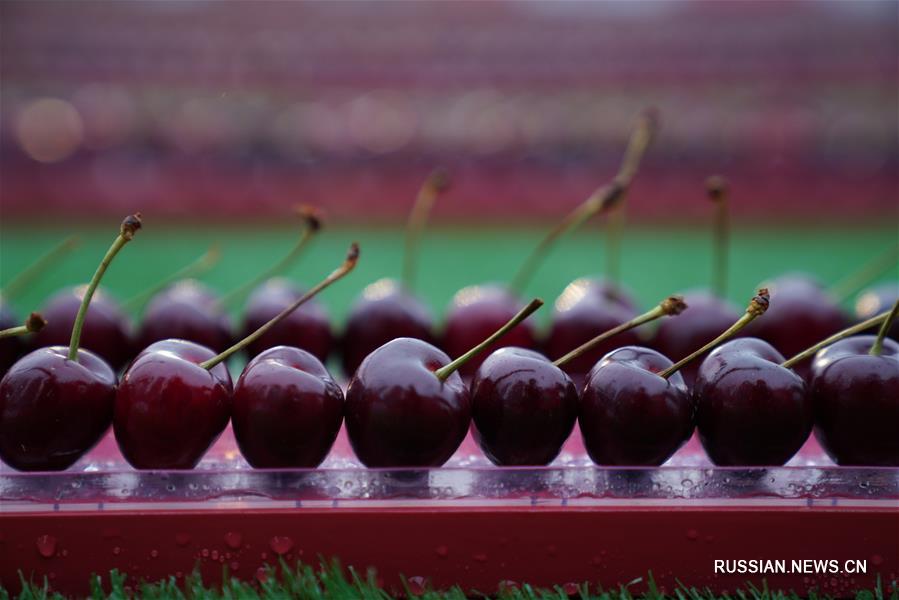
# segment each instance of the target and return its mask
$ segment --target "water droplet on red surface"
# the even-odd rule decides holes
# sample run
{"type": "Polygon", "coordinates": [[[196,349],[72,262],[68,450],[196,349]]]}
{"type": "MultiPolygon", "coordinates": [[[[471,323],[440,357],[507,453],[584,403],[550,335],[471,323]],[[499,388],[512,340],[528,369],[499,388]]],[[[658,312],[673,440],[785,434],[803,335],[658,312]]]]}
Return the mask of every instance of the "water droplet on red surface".
{"type": "Polygon", "coordinates": [[[208,549],[207,548],[203,548],[201,551],[201,555],[205,558],[208,558],[210,553],[208,549]]]}
{"type": "Polygon", "coordinates": [[[686,535],[689,540],[694,541],[698,539],[699,537],[699,532],[695,529],[689,529],[686,535]]]}
{"type": "Polygon", "coordinates": [[[176,544],[180,547],[185,547],[191,542],[191,538],[188,534],[184,533],[177,533],[175,536],[175,540],[176,544]]]}
{"type": "Polygon", "coordinates": [[[218,560],[219,558],[219,553],[216,549],[211,552],[211,556],[212,560],[218,560]]]}
{"type": "Polygon", "coordinates": [[[435,548],[435,552],[438,557],[443,558],[447,558],[449,553],[448,547],[444,545],[440,545],[435,548]]]}
{"type": "Polygon", "coordinates": [[[158,558],[159,554],[158,550],[154,549],[150,551],[150,557],[154,559],[157,558],[158,558]]]}
{"type": "Polygon", "coordinates": [[[63,557],[67,557],[68,555],[68,551],[67,549],[63,549],[62,551],[61,549],[60,555],[63,557]]]}
{"type": "Polygon", "coordinates": [[[35,543],[38,553],[45,558],[49,558],[53,557],[56,551],[57,540],[54,536],[46,534],[38,536],[35,543]]]}
{"type": "Polygon", "coordinates": [[[242,536],[239,532],[235,532],[231,531],[226,533],[224,537],[225,544],[229,547],[233,549],[237,549],[241,548],[243,542],[242,540],[242,536]]]}
{"type": "Polygon", "coordinates": [[[117,546],[115,546],[114,548],[113,546],[112,553],[115,555],[119,555],[121,552],[121,548],[117,546]]]}
{"type": "Polygon", "coordinates": [[[262,552],[260,555],[260,557],[262,560],[266,560],[267,558],[267,554],[266,552],[262,552]]]}
{"type": "Polygon", "coordinates": [[[278,555],[283,555],[288,553],[293,548],[294,542],[290,537],[284,536],[275,536],[270,539],[269,545],[271,550],[278,555]]]}

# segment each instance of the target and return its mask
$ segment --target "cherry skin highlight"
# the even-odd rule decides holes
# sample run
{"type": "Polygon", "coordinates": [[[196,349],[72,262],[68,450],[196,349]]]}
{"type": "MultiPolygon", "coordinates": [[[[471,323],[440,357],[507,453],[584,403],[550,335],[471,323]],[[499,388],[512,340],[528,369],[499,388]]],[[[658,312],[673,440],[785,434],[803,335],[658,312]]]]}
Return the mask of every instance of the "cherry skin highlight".
{"type": "Polygon", "coordinates": [[[190,341],[218,352],[222,351],[230,345],[232,337],[230,319],[219,306],[217,294],[210,288],[195,280],[181,280],[153,297],[148,304],[142,320],[137,338],[139,348],[146,348],[156,342],[169,339],[180,339],[190,341]]]}
{"type": "Polygon", "coordinates": [[[69,347],[55,346],[32,351],[14,364],[0,381],[0,458],[13,468],[23,471],[60,471],[68,468],[97,444],[111,424],[116,387],[116,377],[109,365],[94,353],[80,348],[76,360],[67,359],[69,347]]]}
{"type": "MultiPolygon", "coordinates": [[[[760,338],[770,343],[778,352],[788,357],[795,355],[816,343],[840,331],[849,325],[847,317],[836,303],[813,278],[800,274],[787,274],[761,286],[770,288],[771,304],[763,319],[757,319],[746,328],[744,335],[760,338]]],[[[804,378],[808,378],[811,359],[795,365],[794,370],[804,378]]]]}
{"type": "Polygon", "coordinates": [[[811,395],[814,407],[816,437],[829,456],[839,465],[880,466],[899,466],[899,436],[896,431],[899,424],[899,343],[887,338],[883,340],[882,352],[878,357],[868,354],[877,336],[865,335],[843,339],[820,351],[815,355],[812,365],[811,395]]]}
{"type": "MultiPolygon", "coordinates": [[[[803,380],[796,372],[781,366],[785,358],[770,344],[757,338],[738,338],[722,345],[711,352],[700,366],[693,392],[697,404],[696,422],[700,440],[712,462],[722,466],[779,466],[787,462],[807,440],[813,425],[812,403],[803,380]]],[[[759,320],[769,318],[767,314],[759,320]]]]}
{"type": "Polygon", "coordinates": [[[196,465],[225,428],[230,417],[232,384],[230,375],[223,362],[208,370],[199,364],[214,357],[216,353],[205,347],[185,340],[164,340],[150,345],[137,356],[122,376],[116,396],[113,424],[117,443],[127,461],[137,469],[191,469],[196,465]]]}
{"type": "MultiPolygon", "coordinates": [[[[299,307],[259,338],[248,345],[246,349],[248,357],[252,358],[271,348],[279,346],[288,346],[302,349],[312,354],[320,361],[326,361],[333,347],[333,337],[327,310],[319,303],[311,299],[299,307]]],[[[283,278],[274,278],[267,281],[253,291],[248,300],[244,317],[242,338],[247,337],[301,297],[304,292],[283,278]]]]}
{"type": "Polygon", "coordinates": [[[325,459],[335,440],[343,420],[344,406],[344,394],[319,359],[307,351],[292,347],[278,346],[264,351],[250,361],[239,378],[234,389],[232,422],[237,443],[244,458],[254,468],[315,468],[325,459]]]}
{"type": "MultiPolygon", "coordinates": [[[[677,361],[683,359],[695,350],[708,344],[740,317],[740,311],[732,304],[708,292],[699,290],[684,293],[684,298],[687,308],[674,319],[662,319],[652,341],[651,346],[665,356],[677,361]]],[[[688,389],[692,389],[701,361],[694,361],[684,366],[680,371],[688,389]]]]}
{"type": "MultiPolygon", "coordinates": [[[[556,301],[550,331],[545,343],[545,350],[550,359],[556,360],[600,334],[632,319],[637,315],[632,302],[626,295],[607,281],[582,278],[570,283],[556,301]]],[[[562,366],[580,390],[589,370],[605,355],[616,348],[640,344],[640,339],[635,329],[621,333],[605,341],[592,350],[562,366]]]]}
{"type": "MultiPolygon", "coordinates": [[[[859,294],[854,306],[855,316],[858,322],[864,321],[890,309],[899,298],[899,283],[891,282],[877,285],[867,289],[859,294]]],[[[887,336],[899,342],[899,320],[893,322],[888,331],[887,336]]]]}
{"type": "MultiPolygon", "coordinates": [[[[468,286],[458,291],[453,298],[447,315],[441,343],[443,350],[451,356],[459,356],[479,343],[505,324],[522,309],[524,303],[503,286],[494,284],[468,286]]],[[[514,346],[533,350],[537,346],[535,329],[531,322],[525,321],[514,328],[500,341],[488,348],[483,355],[486,355],[501,347],[514,346]]],[[[467,362],[460,369],[462,376],[467,378],[473,375],[483,361],[479,356],[467,362]]]]}
{"type": "Polygon", "coordinates": [[[654,350],[637,346],[618,348],[609,353],[589,372],[581,399],[579,423],[588,454],[596,464],[622,466],[655,466],[663,464],[689,439],[693,431],[693,402],[679,371],[666,379],[657,374],[673,364],[669,359],[654,350]]]}
{"type": "Polygon", "coordinates": [[[507,347],[493,352],[479,367],[471,384],[472,420],[472,433],[475,440],[493,464],[509,466],[547,465],[557,457],[574,426],[578,411],[578,394],[573,382],[563,371],[538,352],[521,348],[507,347]]]}
{"type": "Polygon", "coordinates": [[[345,375],[350,378],[365,358],[379,347],[394,339],[402,337],[415,338],[434,344],[433,319],[428,308],[397,281],[390,279],[382,279],[367,286],[351,309],[342,338],[342,364],[345,375]]]}
{"type": "MultiPolygon", "coordinates": [[[[128,318],[113,298],[98,288],[95,292],[86,314],[80,342],[80,346],[95,353],[110,365],[116,371],[124,367],[133,356],[132,326],[128,318]]],[[[69,344],[74,323],[87,287],[81,285],[59,291],[48,300],[40,311],[48,323],[44,328],[29,338],[32,349],[69,344]]]]}
{"type": "Polygon", "coordinates": [[[436,370],[450,363],[449,357],[436,347],[421,340],[410,338],[398,338],[387,343],[365,358],[350,382],[346,396],[346,426],[350,442],[359,460],[368,467],[435,467],[444,464],[462,443],[470,424],[471,406],[469,394],[458,372],[454,372],[442,383],[435,374],[436,370]]]}

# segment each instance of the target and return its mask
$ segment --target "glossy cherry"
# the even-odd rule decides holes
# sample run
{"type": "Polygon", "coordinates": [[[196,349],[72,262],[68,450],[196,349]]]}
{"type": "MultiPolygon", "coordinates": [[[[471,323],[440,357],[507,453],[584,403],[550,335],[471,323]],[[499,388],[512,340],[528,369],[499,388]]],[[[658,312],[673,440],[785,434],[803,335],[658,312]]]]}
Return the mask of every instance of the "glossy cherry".
{"type": "Polygon", "coordinates": [[[139,214],[123,220],[118,237],[108,251],[83,294],[83,300],[75,318],[68,345],[42,348],[32,351],[14,364],[0,381],[0,458],[15,469],[31,471],[66,469],[92,448],[107,430],[111,420],[116,388],[116,377],[110,366],[99,356],[80,347],[92,297],[109,264],[121,248],[131,240],[141,225],[139,214]]]}
{"type": "Polygon", "coordinates": [[[573,429],[578,413],[578,394],[575,385],[563,370],[553,364],[540,353],[522,348],[506,347],[493,352],[478,368],[471,385],[472,419],[472,435],[486,455],[494,464],[507,466],[546,465],[554,460],[573,429]]]}
{"type": "Polygon", "coordinates": [[[649,348],[630,346],[611,351],[589,371],[581,399],[579,423],[587,451],[592,460],[598,464],[627,466],[660,465],[666,461],[689,439],[693,431],[693,401],[679,372],[675,372],[666,379],[659,374],[674,364],[668,358],[649,348]]]}
{"type": "Polygon", "coordinates": [[[232,340],[231,322],[228,316],[221,307],[216,293],[209,287],[195,280],[188,279],[177,282],[152,298],[149,303],[142,319],[137,337],[137,347],[146,348],[155,342],[170,339],[180,339],[190,341],[218,352],[228,347],[232,340]]]}
{"type": "Polygon", "coordinates": [[[382,346],[365,358],[350,382],[346,397],[346,426],[350,442],[358,458],[368,467],[425,467],[442,465],[458,448],[468,429],[471,416],[470,394],[457,370],[486,350],[542,305],[542,301],[534,300],[486,338],[453,361],[442,351],[427,342],[412,338],[398,338],[382,346]]]}
{"type": "MultiPolygon", "coordinates": [[[[290,346],[308,351],[320,361],[326,361],[331,351],[334,342],[328,313],[323,305],[312,300],[297,308],[287,317],[246,348],[247,355],[252,358],[271,348],[279,346],[290,346]]],[[[248,336],[302,296],[303,291],[286,279],[279,277],[270,279],[254,290],[249,297],[244,314],[242,338],[248,336]]]]}
{"type": "MultiPolygon", "coordinates": [[[[694,397],[697,404],[696,422],[700,440],[712,462],[722,466],[760,466],[781,465],[787,462],[806,441],[812,429],[813,417],[812,404],[803,379],[795,372],[780,365],[785,359],[769,342],[749,337],[731,341],[714,350],[703,362],[698,372],[694,388],[694,397]]],[[[771,307],[776,305],[772,296],[771,307]]]]}
{"type": "Polygon", "coordinates": [[[344,406],[343,392],[317,357],[301,349],[284,346],[277,346],[264,351],[248,363],[234,389],[232,422],[236,440],[242,454],[249,464],[256,468],[314,468],[324,460],[335,440],[343,420],[344,406]]]}
{"type": "Polygon", "coordinates": [[[226,365],[220,363],[208,370],[200,365],[217,354],[210,349],[185,340],[173,339],[154,342],[137,356],[122,376],[116,396],[113,425],[117,443],[126,460],[137,469],[192,469],[223,431],[231,414],[232,381],[226,365]]]}
{"type": "MultiPolygon", "coordinates": [[[[116,300],[101,289],[96,289],[87,312],[81,337],[81,347],[95,353],[107,362],[116,371],[124,367],[133,355],[133,333],[132,324],[116,300]]],[[[48,323],[44,329],[30,338],[31,348],[37,348],[64,345],[68,345],[77,314],[88,286],[82,285],[62,290],[53,295],[43,306],[40,311],[48,323]]]]}
{"type": "MultiPolygon", "coordinates": [[[[889,309],[899,298],[899,282],[887,282],[870,287],[859,294],[854,305],[855,316],[858,321],[863,321],[889,309]]],[[[895,340],[899,341],[899,322],[894,321],[886,335],[895,340]]]]}

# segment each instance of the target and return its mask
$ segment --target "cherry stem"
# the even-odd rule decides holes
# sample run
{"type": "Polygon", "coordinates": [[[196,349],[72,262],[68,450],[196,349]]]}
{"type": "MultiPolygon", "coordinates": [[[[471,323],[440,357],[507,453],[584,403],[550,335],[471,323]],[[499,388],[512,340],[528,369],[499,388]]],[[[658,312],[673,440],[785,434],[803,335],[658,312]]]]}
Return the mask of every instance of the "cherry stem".
{"type": "Polygon", "coordinates": [[[577,228],[594,215],[610,208],[620,201],[626,189],[616,180],[598,189],[551,230],[546,235],[534,249],[521,266],[511,281],[509,288],[519,295],[527,285],[534,274],[539,263],[543,260],[557,240],[565,234],[577,228]]]}
{"type": "Polygon", "coordinates": [[[720,176],[712,176],[707,179],[706,186],[709,199],[716,204],[717,209],[715,214],[713,249],[712,289],[719,298],[725,298],[727,288],[729,239],[730,235],[729,216],[729,185],[726,179],[720,176]]]}
{"type": "Polygon", "coordinates": [[[208,370],[216,366],[258,339],[268,331],[290,315],[295,310],[335,282],[341,279],[352,271],[356,265],[359,257],[359,245],[354,242],[350,247],[344,262],[324,279],[313,287],[284,310],[243,339],[217,355],[199,365],[208,370]]]}
{"type": "Polygon", "coordinates": [[[2,291],[4,296],[9,299],[16,297],[22,289],[26,288],[39,276],[44,273],[47,269],[60,261],[69,252],[78,246],[80,241],[77,237],[72,236],[65,239],[59,243],[37,259],[17,275],[4,286],[2,291]]]}
{"type": "Polygon", "coordinates": [[[763,314],[767,309],[770,303],[770,296],[767,288],[761,288],[756,296],[752,298],[744,314],[731,326],[715,339],[698,350],[659,373],[660,376],[666,379],[686,365],[731,338],[755,319],[763,314]]]}
{"type": "Polygon", "coordinates": [[[828,292],[832,298],[841,303],[865,286],[876,279],[886,271],[894,266],[899,258],[899,243],[893,245],[884,252],[871,260],[829,288],[828,292]]]}
{"type": "Polygon", "coordinates": [[[882,352],[883,344],[884,339],[899,314],[899,299],[897,299],[880,328],[876,338],[869,352],[870,355],[875,356],[880,356],[882,352]]]}
{"type": "Polygon", "coordinates": [[[208,249],[204,254],[191,263],[166,277],[149,288],[125,301],[122,305],[126,310],[135,312],[141,309],[149,299],[175,282],[183,279],[194,278],[206,273],[216,265],[221,258],[221,252],[219,247],[216,243],[208,249]]]}
{"type": "Polygon", "coordinates": [[[73,361],[77,359],[81,335],[88,309],[92,298],[99,284],[109,265],[121,249],[132,240],[135,234],[142,226],[141,213],[136,213],[125,218],[121,224],[119,234],[106,253],[87,287],[82,298],[82,301],[74,322],[69,346],[68,359],[73,361]]]}
{"type": "Polygon", "coordinates": [[[432,172],[421,186],[407,222],[402,277],[402,281],[405,288],[411,291],[414,285],[420,240],[432,208],[439,195],[450,187],[450,180],[446,171],[442,169],[437,169],[432,172]]]}
{"type": "Polygon", "coordinates": [[[814,356],[818,351],[838,341],[882,324],[886,320],[891,311],[886,311],[841,331],[825,339],[795,355],[782,363],[781,366],[790,368],[810,357],[814,356]]]}
{"type": "Polygon", "coordinates": [[[606,340],[625,331],[629,330],[662,317],[678,315],[688,307],[681,296],[669,296],[652,309],[595,337],[553,362],[556,367],[561,367],[590,351],[606,340]]]}
{"type": "Polygon", "coordinates": [[[40,331],[47,323],[45,319],[37,312],[32,312],[26,320],[23,325],[3,330],[0,330],[0,339],[21,335],[29,333],[34,333],[40,331]]]}
{"type": "Polygon", "coordinates": [[[279,261],[252,279],[224,295],[218,304],[223,307],[232,306],[245,298],[256,287],[267,280],[282,273],[301,255],[305,248],[322,226],[320,213],[313,207],[305,205],[301,205],[296,208],[304,222],[304,228],[300,237],[292,249],[279,261]]]}
{"type": "Polygon", "coordinates": [[[434,373],[441,382],[445,382],[447,378],[470,360],[480,354],[537,310],[543,305],[543,301],[539,298],[535,298],[504,325],[482,342],[446,365],[434,371],[434,373]]]}

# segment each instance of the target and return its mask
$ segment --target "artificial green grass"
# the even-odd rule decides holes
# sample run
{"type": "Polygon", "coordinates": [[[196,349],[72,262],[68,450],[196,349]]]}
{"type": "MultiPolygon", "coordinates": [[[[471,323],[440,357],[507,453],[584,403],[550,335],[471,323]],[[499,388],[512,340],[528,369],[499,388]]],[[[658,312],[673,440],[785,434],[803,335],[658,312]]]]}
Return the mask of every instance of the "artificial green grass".
{"type": "MultiPolygon", "coordinates": [[[[492,596],[474,591],[465,592],[457,587],[444,591],[417,589],[404,580],[399,596],[390,593],[378,585],[376,575],[373,571],[362,574],[351,568],[344,570],[336,560],[329,563],[322,562],[318,570],[299,562],[292,569],[282,562],[280,568],[271,568],[252,583],[229,577],[226,569],[221,587],[206,585],[196,572],[180,583],[173,577],[154,583],[138,581],[132,582],[123,574],[113,569],[106,581],[94,575],[90,580],[91,598],[117,600],[136,598],[144,600],[251,600],[255,599],[352,600],[388,600],[397,596],[424,600],[463,600],[467,598],[496,598],[500,600],[542,600],[575,598],[586,600],[789,600],[801,598],[794,591],[770,590],[765,583],[760,588],[751,584],[727,594],[716,594],[707,589],[699,589],[681,584],[673,591],[665,593],[658,588],[650,573],[645,581],[644,593],[631,592],[630,585],[644,583],[642,579],[607,591],[597,585],[583,584],[572,590],[557,586],[552,589],[535,588],[527,584],[502,588],[498,594],[492,596]]],[[[53,600],[66,598],[61,594],[51,591],[46,580],[41,583],[29,582],[22,578],[22,592],[14,598],[20,600],[53,600]]],[[[858,590],[853,596],[858,600],[899,600],[899,592],[894,584],[887,596],[879,579],[874,589],[858,590]]],[[[831,598],[812,590],[804,597],[813,600],[831,598]]],[[[0,588],[0,600],[13,598],[5,589],[0,588]]]]}

